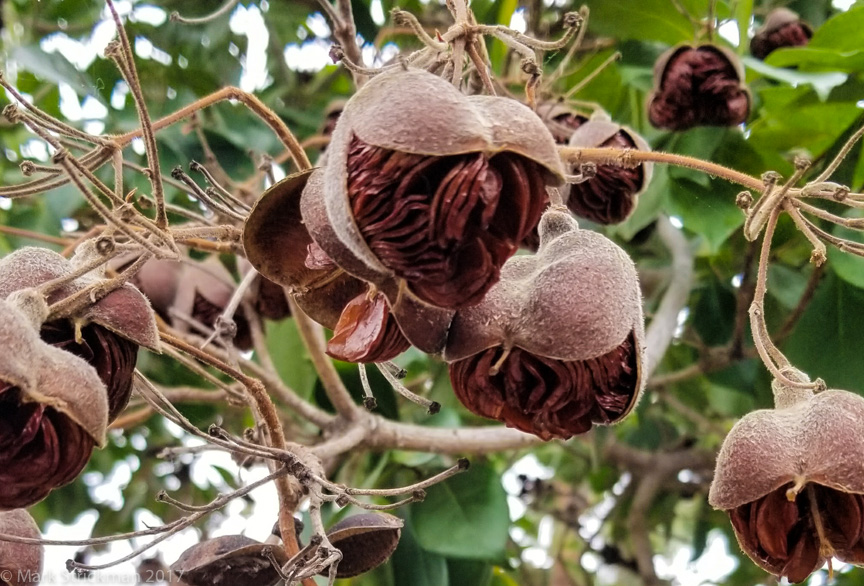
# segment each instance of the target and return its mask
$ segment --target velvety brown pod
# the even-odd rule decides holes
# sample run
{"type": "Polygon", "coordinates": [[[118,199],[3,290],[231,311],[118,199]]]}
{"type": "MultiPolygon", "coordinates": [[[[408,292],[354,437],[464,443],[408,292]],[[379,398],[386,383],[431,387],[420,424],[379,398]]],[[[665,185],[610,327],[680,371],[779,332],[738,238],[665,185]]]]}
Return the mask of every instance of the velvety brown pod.
{"type": "Polygon", "coordinates": [[[87,464],[94,445],[104,445],[108,415],[107,392],[96,371],[81,358],[43,342],[30,321],[9,302],[0,299],[0,354],[4,357],[0,364],[0,510],[28,507],[41,500],[53,489],[71,482],[87,464]]]}
{"type": "MultiPolygon", "coordinates": [[[[34,586],[39,583],[42,571],[43,557],[43,546],[8,542],[0,542],[0,586],[34,586]]],[[[0,534],[4,534],[33,539],[40,539],[41,535],[38,526],[28,512],[22,509],[16,509],[0,513],[0,534]]]]}
{"type": "MultiPolygon", "coordinates": [[[[136,344],[157,352],[161,351],[158,331],[150,304],[138,289],[131,284],[127,283],[86,308],[73,318],[79,325],[96,324],[136,344]]],[[[33,247],[26,247],[15,251],[0,259],[0,299],[6,299],[12,292],[36,287],[48,281],[68,275],[75,269],[76,256],[70,260],[49,249],[33,247]]],[[[52,291],[45,300],[50,305],[102,279],[104,274],[97,270],[52,291]]]]}
{"type": "MultiPolygon", "coordinates": [[[[564,194],[569,209],[579,216],[604,225],[619,223],[628,218],[635,208],[637,198],[649,184],[653,170],[653,163],[647,162],[632,168],[626,168],[614,165],[597,165],[595,177],[581,183],[568,185],[564,194]]],[[[580,125],[570,136],[569,145],[573,147],[592,148],[603,147],[625,149],[650,150],[649,146],[643,138],[628,128],[614,123],[604,112],[597,112],[586,122],[580,125]]]]}
{"type": "MultiPolygon", "coordinates": [[[[810,390],[790,388],[774,381],[775,409],[755,411],[742,418],[732,429],[721,447],[709,496],[710,505],[728,512],[742,550],[758,565],[774,575],[799,584],[833,557],[851,564],[864,565],[864,459],[864,397],[845,391],[829,390],[814,395],[810,390]]],[[[803,381],[806,377],[792,370],[791,375],[803,381]]]]}
{"type": "MultiPolygon", "coordinates": [[[[395,278],[403,292],[435,307],[456,308],[478,303],[499,277],[500,268],[534,227],[546,201],[546,185],[559,185],[563,172],[553,138],[535,113],[512,99],[486,96],[465,96],[441,78],[422,70],[398,68],[374,77],[348,101],[334,131],[324,173],[324,198],[327,218],[341,244],[369,271],[380,276],[374,279],[355,273],[359,277],[376,283],[395,278]]],[[[338,265],[352,271],[334,257],[338,265]]]]}
{"type": "MultiPolygon", "coordinates": [[[[326,533],[331,544],[342,552],[342,558],[337,568],[337,578],[349,578],[367,572],[384,563],[388,560],[398,545],[404,523],[401,519],[392,515],[365,513],[348,517],[332,526],[326,533]]],[[[327,575],[325,570],[321,575],[327,575]]]]}
{"type": "Polygon", "coordinates": [[[758,59],[764,59],[777,48],[803,46],[808,44],[813,32],[809,24],[801,20],[797,13],[784,7],[773,9],[767,16],[765,22],[756,32],[750,43],[751,54],[758,59]]]}
{"type": "Polygon", "coordinates": [[[654,89],[648,99],[648,113],[651,124],[658,128],[679,131],[698,126],[734,126],[745,122],[749,114],[751,100],[749,90],[744,84],[744,71],[739,59],[734,53],[722,47],[708,44],[699,46],[681,45],[673,48],[661,55],[654,67],[654,89]]]}
{"type": "Polygon", "coordinates": [[[312,190],[320,201],[322,172],[310,170],[290,176],[268,189],[258,201],[247,219],[244,229],[244,245],[248,260],[263,275],[286,287],[293,294],[297,305],[315,321],[335,331],[328,345],[328,353],[338,359],[356,362],[374,362],[390,360],[411,345],[403,336],[382,295],[371,291],[369,284],[353,276],[336,264],[310,234],[312,221],[301,217],[301,193],[312,190]]]}
{"type": "Polygon", "coordinates": [[[268,559],[261,554],[264,549],[269,548],[278,562],[282,565],[288,561],[285,553],[281,548],[269,546],[242,535],[229,535],[203,541],[184,551],[176,562],[170,566],[174,575],[190,586],[272,586],[279,581],[279,575],[268,559]]]}
{"type": "Polygon", "coordinates": [[[579,229],[574,218],[565,210],[549,209],[540,222],[540,246],[536,255],[514,257],[505,264],[500,282],[490,290],[482,304],[457,311],[450,329],[444,356],[450,364],[451,381],[458,398],[474,413],[495,419],[544,439],[565,438],[587,431],[592,425],[618,422],[634,407],[643,386],[643,322],[637,274],[631,260],[619,247],[598,233],[579,229]]]}
{"type": "MultiPolygon", "coordinates": [[[[110,421],[116,418],[125,407],[131,394],[133,376],[139,345],[160,352],[159,336],[150,304],[138,289],[130,284],[125,284],[83,310],[76,316],[43,324],[40,333],[43,340],[82,358],[95,368],[108,392],[110,421]]],[[[15,291],[39,286],[45,282],[68,275],[76,268],[76,262],[87,262],[77,256],[70,261],[53,251],[40,248],[23,248],[0,260],[0,298],[5,298],[15,291]]],[[[53,303],[70,295],[103,278],[99,270],[74,280],[48,295],[47,303],[53,303]]]]}

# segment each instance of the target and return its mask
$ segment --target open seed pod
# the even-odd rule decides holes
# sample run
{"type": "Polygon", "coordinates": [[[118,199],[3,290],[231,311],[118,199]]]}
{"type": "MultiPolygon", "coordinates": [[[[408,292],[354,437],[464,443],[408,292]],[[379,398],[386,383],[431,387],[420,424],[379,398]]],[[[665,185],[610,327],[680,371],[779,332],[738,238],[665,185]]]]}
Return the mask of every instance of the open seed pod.
{"type": "MultiPolygon", "coordinates": [[[[708,500],[711,505],[728,513],[741,548],[755,563],[770,573],[796,583],[801,582],[833,557],[851,564],[864,565],[864,459],[864,397],[843,390],[829,390],[814,395],[809,389],[794,389],[774,381],[775,409],[753,411],[739,420],[727,436],[719,453],[708,500]]],[[[786,375],[801,381],[808,380],[799,371],[787,371],[786,375]]]]}
{"type": "MultiPolygon", "coordinates": [[[[0,586],[34,586],[38,584],[42,572],[43,554],[44,546],[7,542],[0,542],[0,586]]],[[[0,512],[0,534],[4,534],[33,539],[41,538],[38,526],[28,512],[22,509],[15,509],[7,512],[0,512]]]]}
{"type": "MultiPolygon", "coordinates": [[[[397,68],[374,77],[349,100],[335,128],[324,173],[324,204],[331,229],[360,270],[331,254],[331,258],[345,270],[384,289],[383,282],[397,280],[400,297],[409,296],[436,307],[455,308],[476,304],[499,278],[500,268],[535,226],[547,199],[546,185],[559,185],[563,171],[553,138],[534,112],[512,99],[486,96],[465,96],[441,78],[422,70],[397,68]]],[[[328,248],[313,233],[313,237],[324,250],[328,248]]]]}
{"type": "Polygon", "coordinates": [[[347,517],[334,525],[327,531],[327,536],[332,545],[341,551],[342,557],[337,568],[337,578],[349,578],[367,572],[384,563],[388,560],[398,545],[404,523],[401,519],[392,515],[366,513],[347,517]]]}
{"type": "Polygon", "coordinates": [[[457,311],[450,329],[444,356],[450,364],[450,378],[457,396],[469,410],[546,439],[567,438],[586,431],[594,425],[618,422],[634,407],[643,386],[643,322],[640,291],[634,265],[624,251],[602,235],[581,229],[566,210],[552,208],[543,214],[540,225],[540,246],[536,255],[514,257],[504,265],[501,281],[489,291],[482,304],[457,311]]]}
{"type": "Polygon", "coordinates": [[[279,581],[279,575],[268,559],[261,554],[265,548],[270,548],[276,560],[282,565],[288,561],[285,552],[279,547],[270,546],[241,535],[229,535],[203,541],[184,551],[176,562],[171,565],[171,570],[175,576],[190,586],[272,586],[279,581]]]}
{"type": "Polygon", "coordinates": [[[708,44],[695,47],[690,45],[679,45],[661,55],[654,67],[654,89],[648,100],[648,113],[651,124],[658,128],[679,131],[698,126],[734,126],[745,122],[749,114],[751,100],[749,90],[744,84],[744,71],[739,59],[735,54],[725,48],[708,44]]]}
{"type": "MultiPolygon", "coordinates": [[[[567,186],[563,194],[569,207],[576,215],[604,225],[619,223],[627,219],[636,207],[636,200],[649,184],[653,169],[653,163],[647,162],[632,168],[627,168],[614,165],[597,165],[595,176],[584,182],[567,186]]],[[[569,140],[569,146],[588,148],[609,147],[627,149],[650,150],[649,146],[643,138],[628,128],[615,123],[603,112],[598,111],[586,122],[578,127],[572,134],[569,140]]],[[[577,174],[578,169],[572,171],[577,174]]]]}
{"type": "Polygon", "coordinates": [[[537,114],[543,121],[551,133],[556,143],[560,145],[567,145],[574,131],[589,120],[590,116],[572,109],[560,102],[554,101],[546,101],[538,104],[536,110],[537,114]]]}
{"type": "Polygon", "coordinates": [[[244,246],[248,260],[261,274],[286,287],[299,307],[315,321],[335,331],[328,345],[328,353],[335,358],[355,362],[388,361],[409,347],[409,343],[402,334],[383,296],[368,284],[346,272],[332,261],[326,252],[313,239],[301,215],[301,194],[306,187],[320,196],[322,172],[310,170],[290,176],[274,185],[263,194],[249,215],[244,228],[244,246]]]}
{"type": "Polygon", "coordinates": [[[108,417],[108,405],[106,389],[95,370],[80,357],[43,342],[33,325],[14,305],[0,299],[0,385],[0,510],[28,507],[41,500],[53,489],[71,482],[85,466],[95,445],[104,446],[108,417]]]}
{"type": "MultiPolygon", "coordinates": [[[[127,283],[86,308],[70,319],[62,319],[43,324],[40,334],[44,341],[77,355],[93,366],[107,389],[111,421],[123,410],[128,402],[132,387],[132,381],[139,345],[156,352],[160,351],[159,335],[150,304],[137,288],[127,283]]],[[[71,261],[48,249],[29,247],[17,250],[0,260],[0,299],[5,299],[13,292],[36,287],[48,281],[66,276],[76,268],[76,257],[71,261]]],[[[102,274],[98,271],[78,278],[48,294],[47,303],[54,303],[102,279],[102,274]]]]}
{"type": "Polygon", "coordinates": [[[797,13],[784,7],[780,7],[771,11],[766,18],[765,23],[756,32],[750,43],[750,50],[753,56],[759,59],[765,59],[770,53],[779,48],[801,46],[807,45],[813,33],[812,29],[809,24],[801,20],[797,13]]]}
{"type": "MultiPolygon", "coordinates": [[[[169,260],[153,259],[146,262],[132,280],[151,301],[157,314],[177,330],[184,333],[196,330],[189,322],[189,317],[209,328],[213,328],[234,294],[236,287],[233,277],[216,257],[209,257],[202,261],[187,259],[182,263],[169,260]]],[[[233,316],[237,330],[232,343],[242,350],[249,350],[252,346],[252,338],[248,320],[242,307],[238,307],[233,316]]],[[[136,259],[128,256],[119,259],[114,267],[121,272],[136,259]]]]}

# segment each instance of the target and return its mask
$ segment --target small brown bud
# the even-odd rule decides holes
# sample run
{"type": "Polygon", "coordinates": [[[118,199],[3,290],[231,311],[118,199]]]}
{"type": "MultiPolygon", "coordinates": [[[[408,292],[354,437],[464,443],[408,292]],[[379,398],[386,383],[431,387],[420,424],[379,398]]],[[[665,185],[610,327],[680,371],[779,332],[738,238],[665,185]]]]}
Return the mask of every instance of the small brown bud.
{"type": "Polygon", "coordinates": [[[654,90],[649,97],[648,106],[649,121],[657,128],[679,131],[699,126],[734,126],[745,122],[749,114],[751,100],[749,91],[745,85],[743,68],[737,56],[724,48],[712,45],[702,45],[695,47],[688,45],[680,45],[669,50],[658,59],[654,69],[654,90]]]}
{"type": "MultiPolygon", "coordinates": [[[[649,184],[653,169],[653,164],[649,162],[629,168],[609,164],[597,165],[595,175],[586,181],[569,186],[569,195],[566,200],[568,206],[576,215],[604,225],[619,223],[628,218],[635,208],[638,195],[642,193],[649,184]]],[[[643,138],[628,128],[619,125],[611,121],[605,113],[599,112],[573,132],[569,140],[570,146],[591,148],[600,147],[627,149],[651,150],[649,146],[643,138]]]]}
{"type": "MultiPolygon", "coordinates": [[[[138,347],[143,346],[158,352],[160,348],[159,336],[150,304],[138,289],[127,283],[81,311],[79,316],[43,324],[40,334],[45,341],[80,357],[95,368],[107,389],[111,421],[124,409],[130,397],[138,347]]],[[[47,249],[29,247],[18,250],[0,260],[0,300],[22,289],[37,287],[45,282],[71,274],[76,258],[71,262],[55,252],[47,249]]],[[[54,303],[96,282],[101,278],[97,269],[96,274],[84,275],[52,291],[47,298],[48,303],[54,303]]],[[[95,241],[90,245],[82,248],[84,255],[98,254],[99,243],[95,241]]],[[[76,262],[83,262],[79,256],[76,262]]]]}

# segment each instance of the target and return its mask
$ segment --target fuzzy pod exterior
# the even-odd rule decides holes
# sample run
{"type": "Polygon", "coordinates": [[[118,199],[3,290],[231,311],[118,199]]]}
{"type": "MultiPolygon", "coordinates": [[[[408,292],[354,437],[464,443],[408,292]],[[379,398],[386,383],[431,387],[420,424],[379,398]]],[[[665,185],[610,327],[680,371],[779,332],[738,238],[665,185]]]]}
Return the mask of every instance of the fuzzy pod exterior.
{"type": "Polygon", "coordinates": [[[616,423],[632,410],[643,388],[644,332],[640,292],[635,267],[625,252],[600,234],[580,229],[567,211],[552,209],[545,213],[540,225],[540,247],[536,255],[514,257],[505,265],[500,282],[492,288],[480,305],[458,311],[450,328],[444,357],[450,364],[451,381],[462,402],[473,412],[496,419],[545,439],[564,438],[586,431],[595,423],[616,423]]]}
{"type": "MultiPolygon", "coordinates": [[[[653,172],[653,162],[644,162],[633,168],[628,168],[612,165],[597,165],[595,177],[583,182],[567,186],[562,193],[569,209],[579,216],[604,225],[620,223],[628,218],[636,208],[637,198],[649,185],[653,172]]],[[[605,113],[598,111],[587,121],[579,126],[570,136],[569,145],[573,147],[589,148],[608,147],[651,151],[650,146],[641,136],[630,129],[613,122],[605,113]]]]}
{"type": "Polygon", "coordinates": [[[684,44],[670,49],[660,56],[654,67],[654,88],[648,99],[648,117],[652,125],[658,128],[679,131],[699,126],[735,126],[746,121],[750,111],[751,99],[749,90],[744,83],[744,69],[737,55],[725,48],[709,44],[695,46],[684,44]]]}
{"type": "MultiPolygon", "coordinates": [[[[32,545],[10,542],[0,542],[0,586],[36,586],[42,573],[44,547],[40,545],[32,545]]],[[[40,539],[41,535],[37,524],[28,512],[22,509],[16,509],[0,513],[0,534],[4,534],[33,539],[40,539]]]]}
{"type": "MultiPolygon", "coordinates": [[[[44,341],[79,356],[94,367],[107,388],[111,420],[117,417],[127,404],[132,391],[132,381],[139,345],[156,352],[162,351],[153,311],[147,298],[132,284],[126,283],[69,318],[41,324],[40,335],[44,341]]],[[[26,247],[13,252],[0,260],[0,300],[37,288],[45,282],[66,277],[76,270],[78,265],[87,262],[95,251],[85,246],[70,260],[49,249],[26,247]]],[[[49,305],[104,280],[104,267],[68,282],[50,292],[45,300],[49,305]]]]}
{"type": "Polygon", "coordinates": [[[741,548],[755,563],[770,573],[793,582],[802,582],[832,557],[857,565],[864,565],[864,463],[861,458],[864,448],[864,397],[846,391],[830,390],[815,394],[806,389],[793,389],[774,381],[776,409],[754,411],[739,420],[727,436],[718,455],[715,475],[709,494],[709,504],[729,514],[741,548]]]}
{"type": "Polygon", "coordinates": [[[43,342],[27,317],[7,301],[0,300],[0,352],[4,357],[0,369],[0,510],[27,507],[41,500],[53,489],[71,482],[85,466],[95,445],[104,446],[108,420],[108,405],[107,392],[96,371],[81,358],[43,342]]]}
{"type": "Polygon", "coordinates": [[[564,173],[551,135],[533,111],[513,100],[486,96],[465,96],[447,82],[427,72],[414,69],[399,69],[373,77],[346,105],[333,133],[324,174],[324,208],[335,235],[361,268],[357,270],[333,260],[358,277],[376,283],[396,278],[404,292],[434,306],[452,308],[477,303],[498,277],[500,267],[533,228],[546,200],[545,185],[558,185],[564,173]]]}
{"type": "Polygon", "coordinates": [[[780,7],[771,11],[767,16],[764,23],[756,32],[750,43],[751,54],[758,59],[764,60],[769,54],[778,48],[804,46],[808,44],[814,32],[809,24],[802,20],[797,13],[784,7],[780,7]]]}

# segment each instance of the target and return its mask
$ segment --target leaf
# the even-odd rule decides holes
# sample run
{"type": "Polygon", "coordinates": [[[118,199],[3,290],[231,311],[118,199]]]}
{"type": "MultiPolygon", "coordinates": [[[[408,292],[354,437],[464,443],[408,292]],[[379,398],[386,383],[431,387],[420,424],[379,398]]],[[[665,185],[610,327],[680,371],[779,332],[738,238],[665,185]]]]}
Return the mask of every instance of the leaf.
{"type": "Polygon", "coordinates": [[[654,40],[672,45],[692,39],[694,31],[691,23],[676,8],[674,3],[667,0],[622,0],[613,2],[596,0],[586,3],[591,11],[591,34],[607,35],[622,39],[654,40]]]}
{"type": "Polygon", "coordinates": [[[864,352],[864,337],[860,336],[864,328],[864,291],[839,278],[830,270],[818,287],[813,299],[783,348],[790,360],[812,378],[822,377],[830,388],[842,388],[857,392],[864,392],[864,361],[860,360],[864,352]]]}
{"type": "Polygon", "coordinates": [[[795,65],[802,56],[798,54],[803,49],[785,49],[776,51],[771,54],[772,59],[767,63],[752,57],[743,57],[742,62],[749,69],[755,71],[765,77],[790,84],[796,86],[805,84],[811,85],[821,99],[826,99],[831,90],[845,82],[849,75],[835,71],[820,73],[805,72],[792,69],[787,69],[783,66],[795,65]],[[778,58],[773,57],[780,54],[778,58]],[[789,59],[784,58],[789,55],[789,59]]]}
{"type": "Polygon", "coordinates": [[[286,319],[278,322],[267,322],[267,345],[281,379],[301,397],[306,398],[310,396],[317,379],[317,373],[307,354],[305,346],[300,338],[294,320],[286,319]]]}
{"type": "Polygon", "coordinates": [[[491,580],[493,571],[493,566],[487,563],[481,562],[448,558],[447,561],[448,581],[451,586],[487,586],[491,580]]]}
{"type": "Polygon", "coordinates": [[[425,501],[411,506],[412,518],[418,541],[424,549],[442,555],[455,558],[494,561],[504,559],[510,521],[506,497],[499,475],[489,465],[474,465],[467,471],[428,489],[425,501]]]}
{"type": "Polygon", "coordinates": [[[394,581],[395,585],[428,586],[449,586],[446,559],[441,556],[426,550],[421,546],[414,532],[414,527],[413,519],[408,519],[402,531],[400,542],[389,563],[392,564],[394,581]]]}
{"type": "Polygon", "coordinates": [[[46,53],[37,46],[30,46],[14,47],[11,57],[21,69],[29,72],[45,81],[57,84],[66,83],[80,95],[92,95],[101,102],[101,95],[93,90],[96,86],[87,74],[78,70],[60,53],[46,53]]]}
{"type": "Polygon", "coordinates": [[[669,213],[680,217],[686,229],[700,235],[704,238],[708,254],[716,254],[729,236],[744,223],[744,216],[739,208],[735,205],[735,197],[739,190],[737,187],[719,179],[712,179],[709,186],[705,187],[687,179],[679,179],[671,182],[670,189],[669,213]]]}

